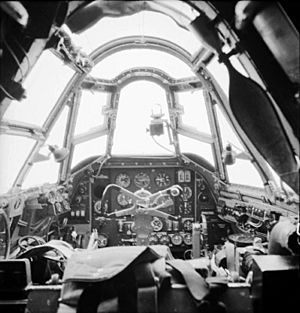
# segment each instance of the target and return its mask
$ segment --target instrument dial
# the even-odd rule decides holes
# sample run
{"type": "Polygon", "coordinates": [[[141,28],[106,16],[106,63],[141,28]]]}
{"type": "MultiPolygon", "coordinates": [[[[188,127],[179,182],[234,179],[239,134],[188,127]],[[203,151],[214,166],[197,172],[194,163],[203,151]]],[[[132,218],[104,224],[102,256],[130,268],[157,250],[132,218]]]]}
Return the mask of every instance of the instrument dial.
{"type": "Polygon", "coordinates": [[[183,240],[182,236],[180,234],[176,233],[171,237],[171,241],[173,245],[178,246],[182,244],[183,240]]]}
{"type": "Polygon", "coordinates": [[[192,245],[192,234],[190,233],[186,233],[185,235],[184,233],[183,240],[186,245],[192,245]]]}
{"type": "Polygon", "coordinates": [[[98,201],[94,204],[94,209],[96,213],[101,214],[101,201],[100,200],[98,201]]]}
{"type": "Polygon", "coordinates": [[[159,195],[154,201],[154,202],[156,205],[160,205],[164,203],[166,203],[166,207],[172,206],[174,203],[174,202],[170,195],[166,194],[168,195],[159,195]]]}
{"type": "Polygon", "coordinates": [[[128,188],[130,186],[131,180],[128,174],[126,173],[121,173],[117,175],[115,181],[116,184],[124,188],[128,188]]]}
{"type": "Polygon", "coordinates": [[[149,244],[151,245],[155,245],[159,243],[159,239],[157,235],[154,234],[150,236],[149,239],[149,244]]]}
{"type": "Polygon", "coordinates": [[[78,190],[79,194],[83,195],[84,194],[87,192],[87,186],[86,186],[82,183],[80,184],[79,185],[78,190]]]}
{"type": "Polygon", "coordinates": [[[165,187],[169,186],[171,182],[171,178],[170,177],[167,173],[161,172],[162,173],[158,173],[154,180],[156,185],[159,187],[165,187]]]}
{"type": "Polygon", "coordinates": [[[188,202],[183,202],[183,204],[180,204],[179,209],[180,214],[184,215],[185,216],[191,216],[192,212],[192,205],[190,201],[188,202]]]}
{"type": "Polygon", "coordinates": [[[98,234],[98,240],[97,238],[98,246],[99,248],[106,247],[108,243],[108,238],[106,234],[98,234]]]}
{"type": "Polygon", "coordinates": [[[140,188],[144,188],[148,187],[150,183],[150,179],[149,175],[143,172],[139,172],[141,173],[136,174],[134,178],[134,182],[136,186],[136,187],[140,188]]]}
{"type": "Polygon", "coordinates": [[[126,206],[132,204],[132,202],[133,202],[131,197],[122,193],[119,193],[117,197],[117,203],[121,206],[126,206]]]}
{"type": "Polygon", "coordinates": [[[163,222],[158,218],[156,217],[155,216],[151,222],[151,226],[152,226],[154,231],[158,232],[162,230],[163,226],[163,222]]]}
{"type": "Polygon", "coordinates": [[[187,221],[186,219],[183,223],[184,230],[189,231],[193,230],[192,229],[192,220],[187,219],[187,221]]]}
{"type": "Polygon", "coordinates": [[[75,197],[75,202],[78,204],[80,204],[82,200],[82,196],[79,195],[75,197]]]}
{"type": "Polygon", "coordinates": [[[184,201],[186,201],[191,198],[192,194],[192,190],[189,186],[185,186],[183,189],[182,197],[184,201]]]}
{"type": "Polygon", "coordinates": [[[170,243],[170,237],[167,235],[162,235],[160,239],[160,244],[167,245],[170,243]]]}
{"type": "Polygon", "coordinates": [[[198,200],[201,202],[208,202],[209,200],[209,198],[207,194],[203,192],[201,192],[198,196],[198,200]]]}

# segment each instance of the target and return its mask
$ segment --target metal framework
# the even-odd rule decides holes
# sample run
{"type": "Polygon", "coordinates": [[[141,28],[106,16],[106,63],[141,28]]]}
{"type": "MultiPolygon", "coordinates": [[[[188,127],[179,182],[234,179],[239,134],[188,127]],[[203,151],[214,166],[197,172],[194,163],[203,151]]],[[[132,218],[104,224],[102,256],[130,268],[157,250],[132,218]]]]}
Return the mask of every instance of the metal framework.
{"type": "MultiPolygon", "coordinates": [[[[82,89],[91,89],[95,91],[107,92],[111,95],[108,100],[107,107],[106,122],[98,128],[75,137],[73,137],[74,130],[68,129],[65,135],[64,145],[69,148],[71,152],[69,158],[65,160],[60,169],[60,179],[65,180],[70,169],[70,160],[72,156],[75,145],[82,142],[108,133],[106,154],[110,154],[113,141],[113,132],[119,97],[122,88],[130,82],[143,79],[157,83],[166,91],[170,113],[171,121],[173,129],[175,130],[175,125],[179,125],[177,132],[189,137],[204,141],[213,145],[213,152],[216,165],[222,179],[226,179],[226,173],[221,160],[221,141],[216,142],[216,138],[220,138],[215,114],[210,114],[210,122],[212,133],[212,137],[206,134],[194,133],[190,130],[180,123],[180,116],[176,102],[175,92],[180,91],[196,89],[204,89],[207,93],[205,100],[208,108],[212,106],[212,100],[217,101],[234,122],[234,117],[228,111],[227,99],[224,95],[222,90],[215,80],[201,62],[201,57],[192,56],[186,51],[172,42],[163,39],[152,37],[144,37],[141,43],[140,37],[132,36],[114,40],[100,47],[90,54],[90,58],[96,65],[105,58],[119,51],[131,49],[150,49],[162,51],[171,54],[186,64],[194,71],[196,76],[182,79],[175,79],[166,73],[158,69],[146,67],[138,68],[132,68],[123,72],[113,79],[108,80],[91,77],[88,73],[75,73],[69,82],[53,108],[43,126],[43,136],[38,137],[35,135],[34,139],[38,139],[21,169],[15,181],[13,186],[20,187],[25,178],[28,171],[32,165],[32,161],[35,155],[47,139],[52,127],[66,105],[70,105],[70,111],[68,121],[69,127],[75,120],[78,112],[79,100],[78,92],[82,89]]],[[[177,134],[174,133],[176,152],[179,153],[177,134]]],[[[13,131],[19,127],[18,125],[9,125],[9,131],[13,131]]],[[[243,141],[249,144],[246,135],[242,133],[243,141]]],[[[240,133],[240,130],[236,122],[236,127],[240,133]]],[[[203,48],[199,53],[203,55],[203,48]]],[[[259,168],[261,172],[267,170],[259,168]]],[[[252,149],[249,153],[253,156],[252,149]]]]}
{"type": "MultiPolygon", "coordinates": [[[[238,125],[228,105],[228,101],[216,81],[205,68],[202,62],[208,51],[203,47],[193,57],[189,52],[170,41],[159,38],[143,36],[131,36],[114,40],[99,47],[89,56],[95,65],[110,55],[120,51],[132,49],[151,49],[165,52],[174,56],[188,65],[194,72],[196,77],[179,80],[175,80],[166,74],[154,69],[146,68],[132,69],[121,74],[113,80],[102,80],[95,78],[90,78],[87,73],[75,73],[58,100],[49,115],[42,128],[25,126],[20,123],[14,123],[5,120],[0,127],[0,132],[10,134],[25,136],[35,139],[36,143],[27,158],[12,186],[20,188],[31,166],[35,155],[46,141],[53,126],[66,105],[70,106],[67,129],[64,140],[64,145],[70,149],[70,157],[60,166],[60,178],[65,179],[70,168],[70,162],[74,149],[74,145],[97,136],[108,134],[107,155],[111,151],[116,109],[120,92],[122,87],[134,80],[145,79],[158,83],[166,90],[172,125],[178,124],[177,132],[212,144],[216,164],[222,179],[226,179],[226,173],[221,158],[221,145],[219,133],[218,124],[213,107],[216,101],[232,122],[235,131],[239,133],[243,143],[249,146],[248,152],[254,159],[263,160],[261,156],[238,125]],[[212,132],[212,138],[206,134],[194,133],[180,124],[180,115],[176,101],[175,92],[200,88],[204,89],[206,102],[209,113],[212,132]],[[111,95],[107,105],[108,109],[106,117],[106,123],[100,127],[79,136],[74,137],[74,130],[71,125],[74,124],[78,112],[80,88],[107,92],[111,95]]],[[[212,20],[218,16],[218,12],[206,1],[185,1],[189,6],[199,12],[204,12],[212,20]]],[[[229,48],[234,48],[238,41],[236,35],[224,21],[220,20],[217,26],[220,32],[227,41],[229,48]]],[[[247,54],[244,52],[237,56],[247,71],[251,78],[262,84],[261,80],[247,54]]],[[[264,173],[268,173],[268,168],[255,163],[265,182],[268,177],[264,173]]],[[[173,9],[169,6],[166,12],[162,7],[160,11],[168,16],[173,9]]],[[[175,134],[175,145],[177,143],[175,134]]]]}

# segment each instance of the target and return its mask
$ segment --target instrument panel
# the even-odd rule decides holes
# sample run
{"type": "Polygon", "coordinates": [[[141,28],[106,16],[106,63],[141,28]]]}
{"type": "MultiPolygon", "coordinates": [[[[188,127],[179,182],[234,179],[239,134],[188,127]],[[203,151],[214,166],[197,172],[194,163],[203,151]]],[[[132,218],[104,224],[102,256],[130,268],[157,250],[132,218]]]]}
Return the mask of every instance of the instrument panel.
{"type": "Polygon", "coordinates": [[[153,158],[125,158],[113,158],[102,166],[100,174],[98,174],[99,164],[93,164],[93,171],[85,172],[79,177],[75,177],[74,182],[76,186],[74,190],[71,202],[70,223],[77,224],[90,224],[90,230],[97,229],[99,247],[121,245],[136,245],[136,227],[134,218],[131,214],[117,217],[111,213],[129,209],[135,204],[131,195],[137,193],[141,196],[157,195],[153,201],[153,206],[159,207],[159,211],[169,214],[170,218],[165,218],[158,216],[153,216],[150,221],[149,244],[164,244],[169,246],[173,253],[177,251],[182,253],[192,248],[193,223],[204,221],[208,223],[206,229],[212,230],[207,233],[206,244],[212,247],[226,239],[227,229],[224,222],[217,217],[216,202],[216,197],[212,188],[213,184],[213,179],[207,175],[181,163],[177,158],[171,158],[164,160],[153,158]],[[174,196],[171,192],[162,192],[170,189],[175,185],[180,187],[180,193],[174,196]],[[103,198],[103,192],[110,183],[120,188],[111,188],[103,198]],[[129,191],[124,193],[123,188],[129,191]],[[93,175],[97,172],[98,176],[93,175]]]}
{"type": "MultiPolygon", "coordinates": [[[[125,169],[112,169],[111,172],[112,182],[120,186],[133,192],[142,189],[149,191],[150,193],[154,193],[158,191],[166,188],[175,183],[174,170],[170,169],[150,168],[146,169],[132,168],[125,169]]],[[[114,208],[130,206],[130,197],[123,194],[120,191],[118,194],[114,194],[112,200],[112,205],[114,208]]]]}

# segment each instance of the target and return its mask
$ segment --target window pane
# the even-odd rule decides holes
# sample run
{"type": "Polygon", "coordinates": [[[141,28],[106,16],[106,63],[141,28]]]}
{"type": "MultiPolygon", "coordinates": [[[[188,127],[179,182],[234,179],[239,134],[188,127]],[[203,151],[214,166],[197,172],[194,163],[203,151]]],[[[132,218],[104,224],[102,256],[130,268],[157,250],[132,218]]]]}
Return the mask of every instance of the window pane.
{"type": "Polygon", "coordinates": [[[64,143],[64,138],[66,129],[68,113],[69,111],[69,107],[65,107],[62,112],[52,129],[46,142],[46,144],[55,145],[62,147],[64,143]]]}
{"type": "Polygon", "coordinates": [[[207,65],[207,69],[212,75],[219,84],[223,91],[228,98],[229,95],[229,76],[228,71],[225,65],[221,63],[220,64],[216,58],[215,58],[207,65]]]}
{"type": "MultiPolygon", "coordinates": [[[[23,187],[26,188],[36,186],[40,184],[47,183],[53,183],[57,182],[58,178],[58,173],[60,164],[54,161],[52,155],[50,159],[42,162],[34,163],[27,176],[24,181],[23,187]]],[[[49,151],[46,145],[56,145],[59,147],[63,146],[64,137],[68,112],[69,109],[66,107],[52,129],[46,142],[44,147],[40,148],[40,152],[43,156],[49,154],[49,151]]]]}
{"type": "Polygon", "coordinates": [[[49,113],[58,99],[61,93],[72,76],[74,71],[66,65],[48,50],[44,51],[24,83],[24,88],[26,89],[27,97],[20,102],[16,101],[13,101],[5,113],[4,118],[21,121],[40,126],[43,125],[49,113]]]}
{"type": "Polygon", "coordinates": [[[113,79],[122,72],[128,69],[136,67],[154,67],[164,71],[172,77],[175,78],[179,78],[195,76],[192,70],[184,62],[173,56],[169,54],[164,52],[146,49],[132,49],[115,53],[106,58],[95,66],[91,72],[91,76],[108,79],[113,79]]]}
{"type": "Polygon", "coordinates": [[[258,172],[252,163],[248,160],[246,160],[236,159],[236,160],[235,164],[228,166],[227,165],[227,170],[230,182],[233,183],[263,188],[264,186],[261,178],[258,172]]]}
{"type": "Polygon", "coordinates": [[[204,133],[211,134],[209,122],[206,108],[202,90],[194,90],[196,91],[178,92],[177,95],[179,104],[183,106],[184,112],[182,116],[182,121],[183,125],[188,125],[186,126],[192,127],[199,131],[204,133]]]}
{"type": "Polygon", "coordinates": [[[215,166],[214,161],[212,149],[211,145],[182,135],[179,135],[179,141],[182,154],[183,153],[192,153],[200,156],[207,160],[207,161],[211,163],[211,165],[215,166]]]}
{"type": "MultiPolygon", "coordinates": [[[[217,59],[218,58],[213,58],[213,60],[207,65],[207,69],[213,76],[219,84],[222,89],[227,96],[228,98],[229,96],[229,83],[230,83],[228,71],[226,67],[223,63],[219,63],[217,59]]],[[[239,61],[237,57],[233,56],[230,59],[231,63],[235,69],[245,77],[249,77],[245,70],[239,61]]]]}
{"type": "Polygon", "coordinates": [[[103,125],[104,120],[104,116],[102,112],[103,107],[107,104],[107,94],[99,92],[93,92],[85,90],[82,90],[81,102],[79,108],[78,113],[78,117],[76,123],[75,133],[76,135],[87,131],[98,126],[103,125]]]}
{"type": "Polygon", "coordinates": [[[35,141],[31,139],[24,137],[19,136],[15,136],[0,134],[0,147],[1,151],[0,158],[0,194],[7,192],[11,188],[14,181],[26,158],[33,147],[35,141]]]}
{"type": "Polygon", "coordinates": [[[104,154],[106,150],[106,144],[107,136],[102,136],[76,145],[74,151],[71,168],[72,167],[73,167],[83,160],[92,156],[104,155],[104,154]]]}
{"type": "MultiPolygon", "coordinates": [[[[253,164],[248,160],[236,159],[235,164],[226,166],[228,174],[229,180],[232,183],[247,185],[258,187],[263,187],[263,182],[258,172],[253,164]]],[[[244,150],[242,145],[220,109],[216,107],[217,116],[218,118],[223,145],[223,150],[225,150],[225,146],[229,143],[232,144],[232,150],[238,153],[244,150]]]]}
{"type": "Polygon", "coordinates": [[[166,95],[165,91],[158,85],[151,82],[140,81],[129,84],[121,90],[118,113],[117,117],[113,148],[112,150],[113,154],[139,154],[143,155],[150,154],[168,154],[173,153],[174,147],[170,145],[167,130],[164,126],[164,134],[160,136],[154,136],[158,143],[158,144],[154,142],[146,128],[148,128],[151,120],[152,110],[156,110],[156,105],[160,105],[163,115],[164,113],[163,119],[169,120],[168,107],[167,109],[166,95]]]}
{"type": "Polygon", "coordinates": [[[238,149],[243,150],[243,147],[239,139],[235,133],[232,127],[227,120],[225,116],[218,106],[216,106],[216,113],[220,127],[221,137],[223,144],[224,148],[228,143],[230,143],[236,146],[238,149]]]}
{"type": "Polygon", "coordinates": [[[78,35],[72,34],[72,37],[77,44],[84,49],[85,52],[90,53],[96,49],[97,47],[115,39],[128,36],[140,36],[142,42],[144,36],[150,36],[157,37],[171,41],[186,49],[193,55],[201,46],[201,44],[193,34],[177,25],[176,22],[169,17],[163,14],[154,12],[144,11],[133,15],[116,18],[106,17],[102,19],[96,24],[83,33],[78,35]]]}

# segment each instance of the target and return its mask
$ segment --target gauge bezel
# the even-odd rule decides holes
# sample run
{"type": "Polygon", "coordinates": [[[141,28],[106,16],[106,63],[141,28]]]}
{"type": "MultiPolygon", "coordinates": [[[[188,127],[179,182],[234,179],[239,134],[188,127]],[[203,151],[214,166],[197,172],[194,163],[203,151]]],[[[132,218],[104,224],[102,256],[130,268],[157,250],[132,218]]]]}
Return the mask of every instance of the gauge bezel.
{"type": "Polygon", "coordinates": [[[153,231],[158,232],[160,232],[163,228],[163,223],[160,218],[156,217],[154,217],[151,222],[151,225],[153,229],[153,231]],[[158,227],[155,223],[156,221],[159,222],[159,226],[158,227]]]}
{"type": "Polygon", "coordinates": [[[183,236],[183,240],[184,244],[189,246],[192,245],[192,234],[190,233],[185,233],[183,236]],[[188,241],[187,239],[188,236],[188,241]]]}
{"type": "Polygon", "coordinates": [[[130,175],[126,172],[120,172],[115,178],[115,183],[119,186],[124,188],[128,188],[131,184],[131,180],[130,175]],[[127,178],[127,182],[124,183],[124,181],[119,181],[119,180],[122,176],[127,178]]]}
{"type": "Polygon", "coordinates": [[[171,185],[171,178],[169,174],[165,172],[161,171],[162,172],[158,172],[154,179],[155,185],[158,187],[167,187],[171,185]],[[163,181],[158,181],[156,180],[160,178],[165,180],[162,182],[163,181]],[[166,183],[166,179],[168,180],[166,183]]]}
{"type": "Polygon", "coordinates": [[[182,196],[185,200],[185,201],[190,199],[192,197],[193,193],[192,188],[189,186],[184,186],[183,189],[183,193],[182,191],[183,195],[182,196]]]}
{"type": "Polygon", "coordinates": [[[183,237],[179,234],[181,233],[174,233],[172,237],[171,238],[171,243],[176,246],[180,246],[183,242],[183,237]],[[175,243],[173,238],[175,237],[180,238],[180,242],[175,241],[175,243]]]}
{"type": "Polygon", "coordinates": [[[99,200],[95,202],[94,207],[94,211],[99,214],[103,213],[101,211],[102,205],[100,200],[99,200]]]}
{"type": "Polygon", "coordinates": [[[121,206],[124,207],[130,205],[130,200],[131,200],[133,199],[129,196],[121,192],[117,195],[116,199],[117,203],[121,206]],[[123,202],[122,203],[120,197],[121,197],[122,195],[122,201],[125,201],[123,202]],[[126,203],[124,202],[126,201],[126,203]]]}
{"type": "Polygon", "coordinates": [[[160,237],[159,242],[159,243],[165,245],[169,245],[171,241],[170,236],[168,234],[164,234],[160,237]],[[163,239],[167,239],[168,242],[163,242],[163,239]]]}
{"type": "Polygon", "coordinates": [[[148,239],[149,239],[149,244],[151,245],[155,245],[159,244],[159,237],[155,234],[151,234],[148,239]],[[151,243],[151,238],[152,239],[155,239],[153,240],[152,241],[151,243]]]}
{"type": "Polygon", "coordinates": [[[151,180],[149,175],[147,173],[143,172],[140,172],[135,175],[133,180],[136,187],[141,188],[147,188],[150,184],[151,180]],[[142,178],[143,176],[143,180],[141,181],[138,180],[142,178]],[[141,183],[142,181],[143,183],[141,183]],[[145,181],[146,183],[144,183],[145,181]],[[146,181],[145,180],[146,178],[146,181]]]}
{"type": "Polygon", "coordinates": [[[192,227],[193,221],[190,219],[186,219],[183,223],[183,227],[185,231],[192,231],[192,227]],[[186,225],[189,224],[188,226],[186,225]]]}

